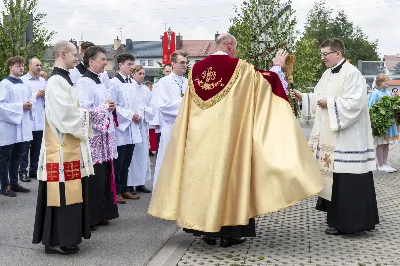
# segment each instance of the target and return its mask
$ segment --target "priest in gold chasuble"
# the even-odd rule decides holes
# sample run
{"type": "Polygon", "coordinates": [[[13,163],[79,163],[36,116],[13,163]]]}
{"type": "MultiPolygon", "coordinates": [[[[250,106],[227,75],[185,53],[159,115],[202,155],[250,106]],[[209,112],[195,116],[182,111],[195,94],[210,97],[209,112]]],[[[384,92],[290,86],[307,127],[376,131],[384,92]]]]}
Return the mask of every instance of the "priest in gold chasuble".
{"type": "Polygon", "coordinates": [[[38,174],[39,186],[33,237],[33,244],[43,243],[46,254],[73,254],[78,252],[82,238],[89,239],[91,235],[89,225],[88,198],[88,176],[94,174],[93,165],[88,139],[92,135],[89,111],[79,107],[79,101],[68,71],[74,67],[77,53],[76,48],[73,44],[67,41],[60,41],[54,46],[55,66],[46,88],[45,124],[44,135],[39,162],[39,169],[38,174]]]}
{"type": "MultiPolygon", "coordinates": [[[[225,247],[245,242],[243,237],[255,237],[255,224],[254,217],[283,209],[320,192],[326,186],[300,127],[293,113],[278,74],[271,71],[261,71],[245,61],[235,58],[236,50],[236,40],[231,34],[221,34],[216,42],[217,52],[201,61],[196,63],[189,74],[189,92],[185,94],[164,158],[148,212],[153,216],[168,220],[174,220],[187,232],[203,236],[203,240],[212,245],[216,243],[216,238],[221,238],[221,246],[225,247]]],[[[282,66],[286,56],[280,56],[282,66]]]]}

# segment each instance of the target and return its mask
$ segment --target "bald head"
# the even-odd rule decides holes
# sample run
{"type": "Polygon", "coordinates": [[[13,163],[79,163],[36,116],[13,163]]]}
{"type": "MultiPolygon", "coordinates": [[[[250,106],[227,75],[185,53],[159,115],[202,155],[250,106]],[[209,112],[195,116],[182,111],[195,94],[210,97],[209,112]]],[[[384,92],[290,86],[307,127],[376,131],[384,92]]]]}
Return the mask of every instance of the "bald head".
{"type": "Polygon", "coordinates": [[[77,50],[74,44],[65,40],[61,40],[56,43],[53,48],[53,52],[55,59],[56,63],[55,66],[60,67],[66,69],[71,69],[75,67],[77,59],[77,50]]]}
{"type": "Polygon", "coordinates": [[[29,60],[29,74],[33,77],[38,77],[40,73],[41,69],[41,61],[37,58],[33,58],[29,60]]]}
{"type": "Polygon", "coordinates": [[[236,38],[232,35],[228,33],[223,33],[218,36],[218,37],[215,44],[216,44],[216,50],[226,52],[229,56],[234,57],[236,57],[236,49],[237,43],[236,38]]]}

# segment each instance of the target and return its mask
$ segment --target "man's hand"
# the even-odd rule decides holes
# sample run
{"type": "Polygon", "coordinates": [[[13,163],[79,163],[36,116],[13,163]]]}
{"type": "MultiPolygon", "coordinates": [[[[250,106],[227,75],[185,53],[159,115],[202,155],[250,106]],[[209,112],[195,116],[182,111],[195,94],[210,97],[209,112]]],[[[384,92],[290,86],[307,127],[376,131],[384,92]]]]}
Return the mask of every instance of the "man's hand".
{"type": "Polygon", "coordinates": [[[324,99],[321,99],[317,101],[317,105],[321,108],[327,108],[327,100],[323,98],[324,99]]]}
{"type": "Polygon", "coordinates": [[[23,104],[23,109],[26,110],[31,110],[32,106],[33,105],[29,102],[27,102],[23,104]]]}
{"type": "Polygon", "coordinates": [[[41,97],[45,97],[45,90],[39,90],[37,93],[37,97],[36,95],[37,98],[41,97]]]}
{"type": "Polygon", "coordinates": [[[285,65],[287,55],[288,57],[288,52],[284,51],[285,50],[279,49],[274,59],[273,60],[273,64],[274,66],[276,65],[280,65],[278,66],[284,67],[285,65]]]}
{"type": "Polygon", "coordinates": [[[140,123],[140,122],[142,118],[141,119],[140,115],[136,114],[135,113],[132,120],[137,124],[140,123]]]}
{"type": "Polygon", "coordinates": [[[109,100],[105,103],[107,103],[109,107],[108,110],[109,112],[113,112],[115,109],[115,102],[114,102],[110,100],[109,100]]]}
{"type": "Polygon", "coordinates": [[[301,101],[302,99],[302,93],[300,91],[293,89],[291,89],[290,92],[290,94],[292,98],[298,100],[296,101],[301,101]]]}

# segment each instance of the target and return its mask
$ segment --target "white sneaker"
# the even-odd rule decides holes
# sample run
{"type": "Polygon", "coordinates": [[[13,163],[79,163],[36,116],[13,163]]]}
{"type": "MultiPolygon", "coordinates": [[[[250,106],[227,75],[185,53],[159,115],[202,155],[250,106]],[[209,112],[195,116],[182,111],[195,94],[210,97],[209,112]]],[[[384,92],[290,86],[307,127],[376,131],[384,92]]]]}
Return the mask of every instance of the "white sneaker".
{"type": "Polygon", "coordinates": [[[385,165],[385,167],[386,167],[394,172],[397,172],[397,169],[392,167],[389,165],[385,165]]]}
{"type": "Polygon", "coordinates": [[[378,171],[390,173],[395,172],[393,170],[389,168],[385,165],[384,165],[380,167],[378,165],[378,171]]]}

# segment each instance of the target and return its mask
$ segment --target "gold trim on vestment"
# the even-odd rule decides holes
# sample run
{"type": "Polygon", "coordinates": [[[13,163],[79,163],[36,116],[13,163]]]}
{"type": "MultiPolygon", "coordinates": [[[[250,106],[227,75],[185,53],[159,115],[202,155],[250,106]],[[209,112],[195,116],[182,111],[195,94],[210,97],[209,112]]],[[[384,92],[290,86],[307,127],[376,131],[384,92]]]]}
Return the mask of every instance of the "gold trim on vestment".
{"type": "Polygon", "coordinates": [[[60,207],[60,197],[59,182],[47,182],[47,206],[60,207]]]}
{"type": "Polygon", "coordinates": [[[211,98],[205,101],[202,100],[196,93],[192,77],[192,70],[190,70],[188,77],[188,84],[191,96],[193,97],[193,100],[198,107],[204,110],[209,108],[213,106],[226,96],[236,81],[243,66],[245,65],[246,61],[242,60],[239,60],[236,67],[234,72],[227,85],[225,86],[223,90],[222,90],[211,98]]]}
{"type": "Polygon", "coordinates": [[[66,205],[70,205],[74,204],[81,203],[83,202],[82,191],[82,183],[81,179],[75,179],[77,180],[72,180],[65,182],[65,195],[66,205]]]}

